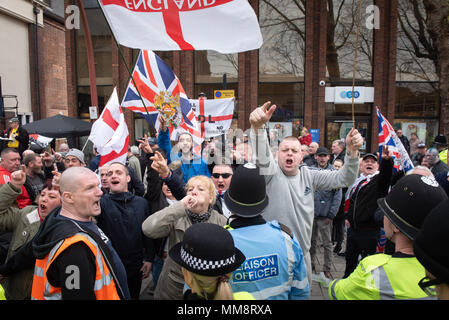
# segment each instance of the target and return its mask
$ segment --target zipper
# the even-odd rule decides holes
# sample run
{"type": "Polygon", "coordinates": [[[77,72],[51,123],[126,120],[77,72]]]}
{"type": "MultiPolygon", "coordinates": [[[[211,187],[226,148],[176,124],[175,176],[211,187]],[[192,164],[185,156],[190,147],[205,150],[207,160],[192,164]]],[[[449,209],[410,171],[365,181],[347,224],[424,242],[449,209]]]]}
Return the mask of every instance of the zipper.
{"type": "Polygon", "coordinates": [[[361,186],[357,191],[354,202],[353,209],[353,215],[354,231],[356,228],[356,220],[355,218],[356,206],[358,195],[359,191],[360,193],[361,186]]]}

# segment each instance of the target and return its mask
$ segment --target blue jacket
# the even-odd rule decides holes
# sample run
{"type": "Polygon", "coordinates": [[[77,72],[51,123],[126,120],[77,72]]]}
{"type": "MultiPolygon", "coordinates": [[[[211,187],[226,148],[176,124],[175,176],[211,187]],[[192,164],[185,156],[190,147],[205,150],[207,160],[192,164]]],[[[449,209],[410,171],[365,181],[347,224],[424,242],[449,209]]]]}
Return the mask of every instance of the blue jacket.
{"type": "Polygon", "coordinates": [[[233,292],[245,291],[253,295],[256,300],[304,300],[309,298],[310,291],[302,249],[294,236],[292,237],[282,230],[277,220],[262,224],[252,225],[234,229],[227,227],[233,237],[236,247],[240,249],[247,258],[240,267],[234,271],[230,282],[233,292]]]}
{"type": "Polygon", "coordinates": [[[211,176],[206,162],[201,158],[194,155],[193,160],[187,162],[178,154],[175,159],[171,159],[171,149],[172,151],[169,135],[169,130],[163,131],[161,130],[158,135],[158,143],[159,147],[163,149],[167,155],[167,162],[168,164],[173,161],[177,160],[181,160],[181,169],[183,173],[183,179],[186,184],[190,178],[194,176],[200,175],[204,175],[208,177],[211,176]]]}
{"type": "Polygon", "coordinates": [[[154,247],[153,240],[144,235],[142,229],[142,224],[149,215],[149,209],[147,200],[129,192],[124,193],[112,194],[106,194],[102,196],[100,201],[101,209],[101,213],[97,218],[97,224],[110,240],[112,245],[117,252],[125,266],[136,265],[142,264],[144,260],[152,262],[154,258],[154,247]],[[145,250],[145,257],[143,253],[145,250]]]}
{"type": "MultiPolygon", "coordinates": [[[[339,209],[341,203],[342,197],[342,189],[334,189],[332,190],[316,190],[314,196],[314,214],[315,218],[325,218],[334,219],[339,209]]],[[[311,167],[319,170],[336,170],[329,164],[327,168],[323,169],[316,167],[311,167]]]]}

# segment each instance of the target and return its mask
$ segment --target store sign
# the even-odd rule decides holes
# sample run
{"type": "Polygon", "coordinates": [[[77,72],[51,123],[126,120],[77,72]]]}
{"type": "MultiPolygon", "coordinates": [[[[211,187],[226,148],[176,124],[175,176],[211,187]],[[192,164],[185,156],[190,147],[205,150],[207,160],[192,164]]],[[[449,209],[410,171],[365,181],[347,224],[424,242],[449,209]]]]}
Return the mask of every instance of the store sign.
{"type": "MultiPolygon", "coordinates": [[[[352,104],[353,96],[353,94],[352,87],[335,87],[334,103],[337,104],[352,104]]],[[[354,87],[354,103],[357,104],[364,104],[365,102],[365,87],[354,87]]]]}
{"type": "Polygon", "coordinates": [[[214,90],[214,99],[218,99],[233,98],[235,95],[235,91],[233,90],[214,90]]]}

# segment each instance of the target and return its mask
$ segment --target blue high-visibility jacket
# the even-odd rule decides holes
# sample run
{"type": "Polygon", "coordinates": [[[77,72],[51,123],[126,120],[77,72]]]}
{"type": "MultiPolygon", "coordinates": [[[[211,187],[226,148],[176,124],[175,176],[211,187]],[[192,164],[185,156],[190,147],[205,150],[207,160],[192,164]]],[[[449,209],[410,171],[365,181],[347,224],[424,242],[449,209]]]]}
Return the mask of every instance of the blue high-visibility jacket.
{"type": "Polygon", "coordinates": [[[254,225],[233,229],[227,225],[227,228],[233,236],[236,247],[242,251],[247,258],[238,269],[233,272],[230,282],[233,292],[238,292],[242,291],[250,293],[257,300],[296,300],[309,298],[310,290],[303,253],[297,239],[284,232],[277,221],[271,221],[264,224],[254,225]]]}

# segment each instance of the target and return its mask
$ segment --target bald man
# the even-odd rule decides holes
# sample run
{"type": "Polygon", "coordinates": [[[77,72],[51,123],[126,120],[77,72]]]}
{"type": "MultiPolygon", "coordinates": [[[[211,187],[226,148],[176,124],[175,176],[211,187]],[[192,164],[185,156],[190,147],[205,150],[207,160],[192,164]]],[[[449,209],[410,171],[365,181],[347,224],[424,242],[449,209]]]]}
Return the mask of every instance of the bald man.
{"type": "Polygon", "coordinates": [[[36,258],[35,271],[32,290],[32,299],[90,300],[95,299],[107,300],[130,299],[124,266],[109,240],[92,220],[101,213],[100,200],[102,193],[97,176],[90,170],[84,167],[72,167],[63,172],[59,181],[62,204],[61,208],[56,209],[50,213],[44,221],[39,232],[33,241],[33,253],[36,258]]]}

